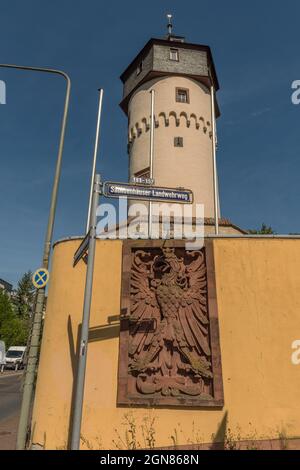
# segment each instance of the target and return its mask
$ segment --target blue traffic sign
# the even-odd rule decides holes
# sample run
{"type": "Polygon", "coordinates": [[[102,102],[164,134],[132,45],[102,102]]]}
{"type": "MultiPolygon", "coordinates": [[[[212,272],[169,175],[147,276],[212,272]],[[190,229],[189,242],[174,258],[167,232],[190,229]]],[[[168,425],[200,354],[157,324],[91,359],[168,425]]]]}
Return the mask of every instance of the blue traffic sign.
{"type": "Polygon", "coordinates": [[[39,289],[45,287],[48,282],[49,278],[49,274],[48,270],[44,268],[40,268],[33,274],[32,281],[34,286],[39,289]]]}

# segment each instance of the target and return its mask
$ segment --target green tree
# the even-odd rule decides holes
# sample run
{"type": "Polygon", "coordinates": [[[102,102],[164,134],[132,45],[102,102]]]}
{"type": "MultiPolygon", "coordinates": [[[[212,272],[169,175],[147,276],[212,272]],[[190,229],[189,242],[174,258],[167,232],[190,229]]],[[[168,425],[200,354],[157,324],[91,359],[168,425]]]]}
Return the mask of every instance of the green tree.
{"type": "Polygon", "coordinates": [[[17,313],[20,317],[24,319],[28,319],[31,315],[33,306],[35,289],[32,283],[32,272],[28,271],[23,275],[18,284],[14,298],[14,303],[17,313]]]}
{"type": "Polygon", "coordinates": [[[26,345],[29,331],[29,323],[28,319],[20,318],[16,312],[14,308],[13,304],[10,298],[6,292],[0,290],[0,339],[5,342],[7,348],[13,345],[26,345]]]}
{"type": "Polygon", "coordinates": [[[261,229],[255,230],[249,230],[249,234],[256,234],[267,235],[276,234],[276,233],[272,228],[271,226],[268,227],[267,225],[263,223],[261,227],[261,229]]]}
{"type": "Polygon", "coordinates": [[[6,292],[4,290],[0,290],[0,336],[2,333],[6,323],[13,317],[14,312],[12,304],[10,299],[6,292]]]}

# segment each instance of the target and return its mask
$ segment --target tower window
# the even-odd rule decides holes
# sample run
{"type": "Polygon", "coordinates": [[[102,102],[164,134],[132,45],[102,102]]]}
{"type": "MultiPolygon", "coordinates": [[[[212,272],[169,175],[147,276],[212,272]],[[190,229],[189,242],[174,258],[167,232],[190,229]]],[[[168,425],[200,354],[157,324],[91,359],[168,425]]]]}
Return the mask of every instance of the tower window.
{"type": "Polygon", "coordinates": [[[175,61],[179,61],[179,53],[178,49],[171,48],[170,51],[170,60],[175,61]]]}
{"type": "Polygon", "coordinates": [[[174,137],[174,146],[177,147],[183,147],[183,137],[174,137]]]}
{"type": "Polygon", "coordinates": [[[144,63],[140,62],[137,67],[136,71],[136,75],[138,75],[142,72],[143,66],[143,64],[144,63]]]}
{"type": "Polygon", "coordinates": [[[187,89],[180,88],[176,88],[176,101],[182,103],[189,103],[189,90],[187,89]]]}
{"type": "Polygon", "coordinates": [[[131,181],[132,183],[137,184],[145,184],[150,185],[154,184],[154,182],[153,178],[150,178],[150,167],[148,167],[135,173],[131,181]]]}
{"type": "Polygon", "coordinates": [[[150,178],[150,167],[146,167],[148,168],[144,168],[144,169],[139,171],[134,174],[134,177],[139,178],[150,178]]]}

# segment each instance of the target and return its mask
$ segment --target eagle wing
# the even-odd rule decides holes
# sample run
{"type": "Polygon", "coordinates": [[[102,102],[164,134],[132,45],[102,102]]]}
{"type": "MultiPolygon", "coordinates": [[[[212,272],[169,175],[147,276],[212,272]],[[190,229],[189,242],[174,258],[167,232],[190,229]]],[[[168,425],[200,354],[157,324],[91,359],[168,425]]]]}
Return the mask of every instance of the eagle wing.
{"type": "Polygon", "coordinates": [[[209,323],[207,305],[207,286],[206,269],[203,251],[194,251],[192,252],[186,252],[188,256],[195,259],[186,267],[186,274],[188,278],[188,286],[184,291],[181,301],[181,305],[179,313],[179,319],[185,339],[192,350],[197,353],[198,357],[202,357],[205,363],[209,366],[211,353],[209,338],[209,323]]]}
{"type": "Polygon", "coordinates": [[[151,255],[140,250],[133,253],[133,258],[131,274],[131,289],[130,334],[129,357],[136,359],[144,352],[151,343],[156,329],[160,320],[160,310],[157,301],[155,291],[155,287],[150,284],[155,282],[153,272],[153,261],[151,261],[151,255]]]}

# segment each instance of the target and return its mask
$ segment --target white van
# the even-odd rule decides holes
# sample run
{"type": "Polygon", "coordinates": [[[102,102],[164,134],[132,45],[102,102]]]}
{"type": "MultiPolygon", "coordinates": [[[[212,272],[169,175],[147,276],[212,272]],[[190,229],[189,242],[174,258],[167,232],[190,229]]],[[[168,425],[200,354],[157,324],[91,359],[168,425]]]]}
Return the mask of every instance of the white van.
{"type": "Polygon", "coordinates": [[[18,369],[23,367],[24,365],[24,358],[26,350],[26,346],[11,346],[7,351],[5,357],[4,369],[13,369],[18,370],[18,369]]]}

